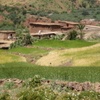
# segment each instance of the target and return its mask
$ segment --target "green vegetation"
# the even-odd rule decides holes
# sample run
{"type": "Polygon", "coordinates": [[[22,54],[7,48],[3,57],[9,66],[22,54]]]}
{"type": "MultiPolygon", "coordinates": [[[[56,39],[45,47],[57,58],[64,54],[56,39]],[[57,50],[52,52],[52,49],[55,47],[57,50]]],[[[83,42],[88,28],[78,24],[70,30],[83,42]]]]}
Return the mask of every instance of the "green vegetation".
{"type": "Polygon", "coordinates": [[[16,38],[17,38],[15,42],[10,45],[10,48],[13,48],[23,46],[32,45],[33,39],[28,30],[29,29],[21,28],[18,27],[18,29],[16,29],[16,38]]]}
{"type": "Polygon", "coordinates": [[[76,0],[78,1],[74,0],[37,0],[39,1],[35,0],[28,0],[20,1],[12,0],[14,1],[10,0],[9,1],[5,0],[2,0],[4,1],[0,0],[0,4],[5,5],[21,6],[23,5],[21,4],[27,4],[25,5],[27,9],[28,7],[31,8],[39,10],[47,10],[60,12],[69,10],[73,11],[74,9],[85,8],[89,8],[99,6],[99,0],[76,0]],[[98,1],[98,5],[97,3],[98,1]]]}
{"type": "Polygon", "coordinates": [[[32,56],[44,54],[50,51],[51,50],[48,50],[44,48],[45,49],[36,47],[32,47],[28,46],[30,47],[20,47],[14,48],[9,50],[8,52],[14,53],[18,53],[30,55],[32,56]]]}
{"type": "Polygon", "coordinates": [[[76,40],[77,38],[78,32],[75,30],[73,30],[69,32],[68,37],[69,40],[76,40]]]}
{"type": "MultiPolygon", "coordinates": [[[[1,86],[0,87],[0,100],[55,100],[90,100],[100,100],[100,93],[98,93],[94,91],[89,91],[77,92],[70,90],[67,86],[67,88],[62,86],[53,84],[45,85],[40,81],[43,80],[39,77],[32,77],[35,75],[39,75],[44,78],[45,76],[45,79],[55,80],[59,80],[83,82],[87,81],[94,82],[100,82],[100,44],[96,44],[96,42],[87,42],[82,40],[75,40],[77,35],[77,31],[72,31],[70,34],[70,40],[63,41],[59,40],[61,38],[59,37],[54,38],[56,39],[46,40],[47,39],[35,41],[35,39],[33,43],[33,40],[28,33],[28,31],[23,28],[19,29],[20,26],[23,26],[23,23],[28,15],[46,16],[52,19],[52,23],[55,20],[64,20],[79,21],[86,18],[93,18],[97,20],[100,20],[100,9],[99,2],[98,0],[98,5],[96,0],[76,0],[62,0],[26,0],[19,2],[21,1],[11,0],[0,0],[0,15],[4,17],[2,22],[0,24],[0,30],[15,30],[17,34],[17,41],[13,44],[11,46],[12,49],[6,50],[0,50],[0,79],[9,78],[18,78],[23,80],[29,78],[33,78],[25,81],[27,82],[25,83],[21,86],[17,88],[15,87],[15,83],[11,82],[7,82],[1,86]],[[47,57],[49,58],[44,59],[44,62],[48,63],[49,67],[44,66],[47,65],[40,59],[47,57]],[[41,66],[40,65],[42,64],[36,65],[39,60],[45,65],[41,66]],[[52,64],[57,62],[58,66],[52,64]],[[51,58],[50,52],[53,56],[51,58]],[[25,47],[20,47],[22,46],[27,46],[25,47]],[[22,33],[26,33],[27,34],[22,34],[22,33]],[[13,48],[13,47],[17,47],[18,48],[13,48]],[[32,44],[31,46],[28,44],[32,44]],[[64,57],[63,61],[62,57],[64,57]],[[23,4],[24,6],[21,5],[23,4]]],[[[81,38],[82,39],[83,36],[82,31],[84,27],[85,26],[79,26],[81,38]]],[[[18,85],[20,85],[19,82],[18,85]]]]}
{"type": "MultiPolygon", "coordinates": [[[[100,98],[100,93],[96,91],[94,87],[93,86],[93,91],[90,87],[88,90],[88,85],[89,86],[94,84],[87,82],[87,85],[84,83],[83,83],[86,87],[83,86],[83,90],[81,91],[75,90],[76,88],[73,90],[72,86],[70,87],[67,83],[67,81],[65,86],[61,81],[60,82],[59,80],[60,84],[52,81],[51,80],[47,82],[48,81],[42,78],[38,75],[35,75],[33,78],[25,80],[25,82],[22,82],[19,87],[18,85],[16,88],[16,83],[15,85],[14,83],[15,87],[11,89],[7,88],[5,88],[5,90],[3,85],[0,92],[0,100],[99,100],[100,98]],[[86,89],[84,92],[84,88],[85,90],[87,86],[87,91],[86,89]]],[[[79,85],[79,83],[76,84],[80,86],[82,85],[79,85]]]]}
{"type": "Polygon", "coordinates": [[[45,77],[47,79],[61,80],[72,81],[84,82],[85,81],[97,82],[100,81],[100,67],[46,67],[34,65],[33,64],[18,62],[20,63],[11,62],[13,63],[10,63],[0,64],[0,78],[13,78],[26,79],[35,75],[40,75],[41,77],[45,77]]]}
{"type": "Polygon", "coordinates": [[[40,40],[38,41],[34,43],[33,42],[33,46],[41,47],[54,48],[77,48],[81,47],[90,46],[96,44],[95,42],[89,42],[82,40],[84,41],[80,40],[68,40],[64,41],[58,40],[40,40]]]}
{"type": "Polygon", "coordinates": [[[0,30],[14,30],[15,29],[13,24],[6,21],[5,21],[1,23],[0,24],[0,30]]]}
{"type": "Polygon", "coordinates": [[[20,61],[25,62],[26,61],[24,57],[22,57],[8,53],[6,51],[0,50],[0,65],[1,63],[14,62],[19,62],[20,61]]]}
{"type": "Polygon", "coordinates": [[[94,7],[96,8],[92,7],[94,8],[88,8],[84,9],[86,8],[81,8],[76,10],[76,9],[69,13],[63,12],[59,13],[55,12],[50,16],[49,17],[53,20],[63,20],[76,21],[76,22],[81,20],[84,19],[93,19],[100,20],[100,7],[94,7]],[[87,12],[89,14],[84,14],[84,12],[87,12]]]}
{"type": "MultiPolygon", "coordinates": [[[[56,68],[48,67],[39,66],[32,64],[26,63],[22,63],[24,58],[24,62],[25,60],[25,58],[19,56],[31,57],[36,60],[43,56],[47,54],[52,50],[59,49],[64,48],[62,49],[71,48],[76,48],[76,49],[80,47],[90,46],[95,44],[97,44],[93,42],[89,42],[78,40],[69,41],[71,40],[64,41],[56,40],[41,40],[39,41],[35,42],[34,41],[33,46],[23,47],[14,48],[7,51],[0,50],[0,59],[4,59],[2,60],[0,60],[0,78],[13,78],[15,77],[25,79],[33,76],[34,75],[38,74],[44,77],[51,79],[57,79],[73,81],[99,81],[99,67],[87,67],[87,69],[84,65],[84,68],[79,68],[75,67],[70,68],[62,67],[54,67],[56,68]],[[13,63],[8,63],[11,62],[13,63]],[[3,65],[2,63],[3,61],[3,65]],[[94,73],[96,74],[93,74],[94,73]],[[84,76],[85,75],[87,76],[84,76]]],[[[96,49],[90,50],[91,49],[82,52],[81,50],[79,53],[77,52],[74,54],[78,57],[77,58],[82,55],[84,56],[87,55],[92,55],[92,53],[94,54],[98,51],[97,55],[98,53],[99,55],[99,49],[95,48],[96,49]],[[89,52],[90,51],[92,52],[89,52]]],[[[99,66],[99,62],[97,62],[97,63],[92,66],[99,66]]],[[[64,53],[66,54],[63,55],[68,57],[68,54],[64,53]]],[[[72,57],[73,53],[72,51],[72,55],[70,52],[69,56],[71,55],[72,57]]]]}
{"type": "Polygon", "coordinates": [[[78,40],[71,40],[73,41],[69,40],[64,41],[58,40],[46,40],[42,39],[44,40],[40,40],[36,42],[33,42],[33,43],[32,47],[31,45],[27,47],[20,47],[14,48],[9,50],[8,52],[13,53],[17,53],[30,55],[31,57],[35,57],[42,56],[48,54],[51,50],[55,49],[59,49],[64,48],[62,49],[67,48],[77,48],[81,47],[90,46],[96,44],[95,42],[89,42],[78,40]]]}
{"type": "MultiPolygon", "coordinates": [[[[16,5],[17,2],[16,1],[14,6],[9,6],[9,4],[7,5],[0,5],[0,15],[4,16],[6,20],[11,20],[14,24],[13,28],[14,27],[17,25],[21,24],[25,21],[26,17],[27,14],[40,16],[44,16],[48,17],[52,19],[52,21],[57,20],[66,20],[75,21],[79,21],[86,18],[91,19],[89,18],[93,19],[100,20],[100,6],[97,6],[98,5],[94,3],[90,3],[92,2],[87,0],[85,1],[78,1],[80,2],[76,4],[76,2],[72,1],[68,0],[70,1],[57,0],[56,2],[56,0],[50,1],[45,1],[41,0],[37,1],[33,0],[35,1],[28,1],[30,0],[26,1],[28,5],[23,5],[25,6],[20,5],[16,5]],[[73,5],[74,4],[76,5],[73,5]]],[[[99,5],[99,3],[97,4],[99,5]]]]}
{"type": "Polygon", "coordinates": [[[80,32],[79,31],[80,37],[80,39],[83,40],[83,34],[84,36],[83,30],[85,26],[86,25],[80,24],[79,23],[78,28],[80,32]]]}

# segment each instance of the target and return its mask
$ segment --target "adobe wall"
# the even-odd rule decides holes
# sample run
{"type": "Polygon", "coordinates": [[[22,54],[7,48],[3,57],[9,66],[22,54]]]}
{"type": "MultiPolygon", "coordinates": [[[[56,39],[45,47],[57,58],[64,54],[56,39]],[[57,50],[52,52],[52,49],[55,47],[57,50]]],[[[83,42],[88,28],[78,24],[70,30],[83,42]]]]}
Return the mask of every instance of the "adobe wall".
{"type": "Polygon", "coordinates": [[[7,40],[9,35],[13,34],[12,35],[12,37],[15,37],[15,33],[11,32],[8,33],[4,32],[6,33],[0,32],[0,40],[7,40]]]}
{"type": "Polygon", "coordinates": [[[0,34],[0,40],[4,40],[5,36],[5,34],[1,33],[0,34]]]}
{"type": "Polygon", "coordinates": [[[43,26],[41,25],[30,25],[30,33],[38,33],[40,31],[38,30],[45,31],[61,31],[61,27],[59,26],[50,26],[46,25],[48,26],[44,25],[43,26]]]}

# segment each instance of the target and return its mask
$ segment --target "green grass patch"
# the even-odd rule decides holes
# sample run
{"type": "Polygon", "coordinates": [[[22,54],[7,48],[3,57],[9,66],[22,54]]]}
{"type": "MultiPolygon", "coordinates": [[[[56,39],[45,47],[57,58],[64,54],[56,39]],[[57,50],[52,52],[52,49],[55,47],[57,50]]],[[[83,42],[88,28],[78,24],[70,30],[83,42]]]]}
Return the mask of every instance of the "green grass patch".
{"type": "Polygon", "coordinates": [[[15,55],[12,54],[2,50],[0,50],[0,63],[4,63],[13,62],[22,62],[20,61],[24,62],[26,60],[24,59],[26,58],[15,55]]]}
{"type": "Polygon", "coordinates": [[[58,40],[40,40],[37,42],[33,43],[33,46],[44,47],[46,47],[51,48],[49,47],[54,48],[77,48],[81,47],[90,46],[96,44],[96,42],[90,42],[79,40],[68,40],[64,41],[58,40]]]}
{"type": "Polygon", "coordinates": [[[47,79],[61,80],[72,81],[84,82],[85,81],[97,82],[100,81],[100,67],[80,67],[82,68],[76,67],[48,67],[38,66],[27,63],[22,63],[23,62],[19,63],[12,63],[0,64],[0,78],[15,78],[26,79],[34,76],[35,75],[40,75],[41,77],[45,77],[47,79]]]}
{"type": "Polygon", "coordinates": [[[14,53],[14,52],[23,54],[27,54],[33,56],[43,55],[48,53],[49,51],[47,49],[43,49],[36,47],[37,48],[31,47],[27,48],[29,47],[17,47],[19,48],[14,48],[8,51],[9,52],[14,53]]]}

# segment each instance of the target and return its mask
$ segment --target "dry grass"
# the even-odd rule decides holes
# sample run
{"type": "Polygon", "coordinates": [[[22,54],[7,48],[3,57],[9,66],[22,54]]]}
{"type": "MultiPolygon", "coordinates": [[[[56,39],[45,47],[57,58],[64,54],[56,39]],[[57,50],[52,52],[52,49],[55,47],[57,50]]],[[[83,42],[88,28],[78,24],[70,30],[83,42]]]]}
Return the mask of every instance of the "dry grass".
{"type": "Polygon", "coordinates": [[[51,66],[100,66],[100,43],[92,46],[80,48],[74,48],[70,49],[62,50],[51,51],[47,56],[43,57],[36,62],[36,64],[40,65],[51,66]]]}

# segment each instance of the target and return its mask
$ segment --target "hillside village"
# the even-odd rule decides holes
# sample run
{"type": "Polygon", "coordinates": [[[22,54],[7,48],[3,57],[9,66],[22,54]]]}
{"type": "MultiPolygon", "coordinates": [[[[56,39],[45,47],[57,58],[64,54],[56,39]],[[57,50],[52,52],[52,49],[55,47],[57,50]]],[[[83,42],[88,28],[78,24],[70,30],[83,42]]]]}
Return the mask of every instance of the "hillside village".
{"type": "Polygon", "coordinates": [[[0,0],[0,100],[100,100],[100,0],[0,0]]]}
{"type": "MultiPolygon", "coordinates": [[[[78,24],[82,24],[85,25],[84,32],[85,33],[86,33],[88,32],[89,33],[84,35],[84,39],[85,39],[89,40],[87,39],[91,38],[91,34],[94,36],[93,34],[97,35],[98,38],[100,35],[100,26],[98,26],[100,23],[99,21],[95,21],[94,19],[85,19],[79,22],[65,21],[58,20],[51,22],[53,21],[49,18],[43,17],[39,17],[39,18],[35,16],[29,16],[31,17],[27,18],[25,22],[23,23],[25,27],[27,27],[31,36],[34,37],[38,37],[40,39],[44,37],[50,38],[50,37],[58,35],[62,35],[62,34],[66,35],[72,30],[77,29],[78,31],[77,26],[78,24]],[[91,32],[92,30],[92,33],[91,32]],[[95,33],[96,32],[98,33],[95,33]]],[[[16,32],[13,30],[0,30],[0,48],[4,48],[9,47],[11,43],[13,43],[16,39],[16,32]]]]}

